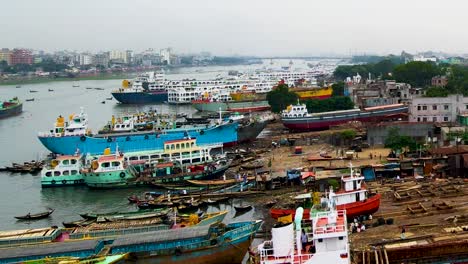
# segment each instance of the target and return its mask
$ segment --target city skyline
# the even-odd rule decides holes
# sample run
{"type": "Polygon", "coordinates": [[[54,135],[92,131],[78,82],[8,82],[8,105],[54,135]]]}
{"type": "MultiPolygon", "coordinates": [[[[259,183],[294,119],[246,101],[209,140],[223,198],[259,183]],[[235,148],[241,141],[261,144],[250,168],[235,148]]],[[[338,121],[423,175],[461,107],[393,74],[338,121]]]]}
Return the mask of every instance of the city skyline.
{"type": "Polygon", "coordinates": [[[2,47],[22,47],[48,51],[71,50],[96,52],[106,50],[132,50],[139,52],[151,47],[155,50],[166,47],[172,47],[179,53],[195,53],[206,51],[221,55],[290,56],[344,55],[363,54],[397,54],[403,50],[413,53],[430,50],[458,54],[467,53],[468,35],[460,33],[459,27],[464,24],[463,2],[454,0],[451,5],[432,0],[426,1],[394,1],[390,4],[380,1],[365,0],[316,2],[299,0],[289,3],[282,1],[250,1],[221,2],[212,0],[196,1],[155,1],[143,0],[136,2],[124,0],[110,1],[90,1],[66,2],[55,0],[34,1],[20,0],[3,4],[9,11],[0,17],[1,24],[9,26],[0,28],[0,35],[9,37],[2,39],[2,47]],[[458,7],[453,8],[454,1],[458,7]]]}

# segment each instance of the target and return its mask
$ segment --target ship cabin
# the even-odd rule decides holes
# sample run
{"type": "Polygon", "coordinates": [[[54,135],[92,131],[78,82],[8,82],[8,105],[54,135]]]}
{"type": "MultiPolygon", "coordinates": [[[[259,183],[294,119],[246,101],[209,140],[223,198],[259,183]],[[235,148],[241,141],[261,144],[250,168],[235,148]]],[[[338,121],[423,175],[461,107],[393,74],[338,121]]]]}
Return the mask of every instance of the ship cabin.
{"type": "Polygon", "coordinates": [[[134,118],[131,116],[124,116],[115,120],[114,116],[112,116],[112,122],[113,126],[112,130],[115,132],[128,132],[133,130],[134,128],[134,118]]]}
{"type": "Polygon", "coordinates": [[[62,155],[64,156],[59,156],[54,159],[46,166],[42,169],[41,174],[41,182],[42,186],[55,185],[76,185],[84,183],[80,171],[82,166],[81,155],[62,155]]]}
{"type": "Polygon", "coordinates": [[[91,163],[91,168],[94,173],[101,173],[117,171],[121,171],[125,170],[127,166],[126,165],[123,155],[111,155],[113,154],[109,155],[100,156],[97,160],[93,160],[91,163]]]}
{"type": "Polygon", "coordinates": [[[337,204],[347,204],[367,200],[368,196],[367,190],[364,185],[364,177],[359,174],[354,172],[352,165],[350,165],[350,170],[351,172],[349,176],[344,176],[341,178],[342,184],[342,189],[337,192],[333,195],[335,200],[337,204]]]}
{"type": "Polygon", "coordinates": [[[287,109],[282,111],[282,117],[285,118],[293,118],[304,117],[308,116],[308,113],[307,108],[305,104],[299,104],[297,105],[291,105],[287,107],[287,109]]]}
{"type": "Polygon", "coordinates": [[[85,108],[81,107],[80,114],[73,114],[69,116],[69,121],[67,122],[64,117],[60,116],[56,119],[53,130],[51,130],[49,136],[59,137],[66,136],[76,136],[85,135],[87,132],[88,121],[87,116],[88,115],[84,113],[84,109],[85,108]]]}
{"type": "Polygon", "coordinates": [[[164,142],[164,150],[154,151],[147,151],[132,153],[125,154],[125,159],[131,162],[138,161],[143,161],[147,162],[151,164],[155,164],[164,161],[170,161],[177,162],[180,164],[187,164],[207,162],[212,160],[210,153],[211,149],[218,148],[222,148],[222,143],[199,146],[196,143],[196,138],[192,139],[173,140],[164,142]]]}

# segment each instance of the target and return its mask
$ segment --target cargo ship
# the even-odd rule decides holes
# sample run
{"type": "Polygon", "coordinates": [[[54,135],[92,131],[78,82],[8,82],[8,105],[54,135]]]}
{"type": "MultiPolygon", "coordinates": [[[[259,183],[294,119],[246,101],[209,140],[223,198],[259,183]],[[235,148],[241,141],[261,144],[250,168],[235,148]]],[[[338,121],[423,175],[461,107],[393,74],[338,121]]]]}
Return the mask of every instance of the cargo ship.
{"type": "Polygon", "coordinates": [[[14,98],[8,101],[4,101],[4,102],[0,104],[0,118],[4,118],[20,114],[21,112],[22,114],[22,104],[17,97],[14,97],[14,98]]]}
{"type": "Polygon", "coordinates": [[[168,93],[165,86],[161,83],[164,81],[164,75],[153,72],[149,72],[138,76],[133,82],[126,80],[122,80],[122,87],[116,90],[111,93],[114,98],[118,101],[123,104],[134,104],[157,103],[167,101],[168,97],[168,93]]]}
{"type": "Polygon", "coordinates": [[[126,132],[106,134],[92,134],[88,127],[88,119],[82,108],[80,114],[71,116],[69,122],[65,122],[64,118],[60,116],[51,131],[47,132],[40,132],[37,137],[45,147],[53,153],[65,155],[73,155],[78,152],[87,154],[96,155],[102,153],[103,149],[110,148],[111,152],[115,152],[117,148],[124,152],[133,152],[162,149],[165,141],[176,140],[187,138],[196,138],[198,144],[222,144],[225,146],[231,146],[237,144],[238,136],[237,129],[239,124],[236,122],[221,122],[220,124],[197,126],[191,126],[184,128],[153,129],[149,131],[126,132]]]}
{"type": "Polygon", "coordinates": [[[406,117],[408,112],[408,107],[402,104],[396,104],[373,107],[365,108],[363,110],[359,109],[354,109],[319,113],[309,114],[305,104],[300,104],[296,105],[290,105],[287,109],[282,111],[282,121],[284,126],[293,131],[309,131],[329,129],[330,126],[342,124],[350,121],[373,122],[406,117]]]}
{"type": "Polygon", "coordinates": [[[201,97],[197,100],[192,100],[192,106],[199,111],[204,112],[204,111],[211,112],[223,111],[242,112],[246,112],[265,111],[270,109],[270,106],[266,100],[266,93],[246,92],[230,93],[225,91],[214,94],[210,95],[206,94],[201,97]]]}
{"type": "Polygon", "coordinates": [[[300,87],[292,88],[289,90],[295,92],[300,100],[317,99],[326,99],[331,97],[332,95],[333,90],[331,86],[327,87],[300,87]]]}

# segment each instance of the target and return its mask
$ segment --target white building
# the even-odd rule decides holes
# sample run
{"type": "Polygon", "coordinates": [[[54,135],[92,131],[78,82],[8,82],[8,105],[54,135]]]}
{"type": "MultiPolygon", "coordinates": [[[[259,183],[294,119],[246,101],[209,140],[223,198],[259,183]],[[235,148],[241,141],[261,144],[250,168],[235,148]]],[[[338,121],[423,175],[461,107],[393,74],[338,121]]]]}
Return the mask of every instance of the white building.
{"type": "Polygon", "coordinates": [[[80,54],[78,57],[78,61],[79,65],[89,65],[93,63],[93,56],[89,54],[80,54]]]}
{"type": "Polygon", "coordinates": [[[164,63],[166,62],[169,66],[171,63],[171,58],[172,48],[165,48],[167,49],[162,49],[160,50],[161,62],[164,63]]]}
{"type": "Polygon", "coordinates": [[[450,95],[447,97],[413,97],[410,103],[409,108],[410,113],[409,118],[409,122],[456,122],[458,114],[468,114],[468,97],[463,97],[463,95],[450,95]]]}
{"type": "Polygon", "coordinates": [[[437,62],[437,58],[435,57],[430,57],[418,56],[414,56],[413,61],[426,62],[437,62]]]}
{"type": "Polygon", "coordinates": [[[127,52],[125,51],[121,51],[113,50],[115,51],[110,51],[109,55],[109,59],[111,60],[118,61],[125,63],[127,63],[127,52]]]}

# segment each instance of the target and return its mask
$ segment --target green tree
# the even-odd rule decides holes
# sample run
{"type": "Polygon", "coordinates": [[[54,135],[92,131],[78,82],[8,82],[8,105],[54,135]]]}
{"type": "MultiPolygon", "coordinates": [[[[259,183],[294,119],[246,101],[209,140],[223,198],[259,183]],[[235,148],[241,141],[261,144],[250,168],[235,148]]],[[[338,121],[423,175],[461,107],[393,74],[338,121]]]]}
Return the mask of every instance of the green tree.
{"type": "Polygon", "coordinates": [[[333,93],[332,91],[332,96],[344,96],[344,82],[342,81],[335,83],[332,85],[333,93]]]}
{"type": "Polygon", "coordinates": [[[391,149],[395,151],[405,149],[403,148],[408,148],[412,151],[418,150],[417,149],[418,145],[416,141],[412,138],[408,136],[403,136],[399,134],[399,129],[396,127],[392,127],[388,132],[387,137],[385,141],[385,147],[391,148],[391,149]]]}
{"type": "Polygon", "coordinates": [[[425,96],[428,97],[446,97],[449,93],[449,91],[443,87],[429,87],[426,91],[425,96]]]}
{"type": "Polygon", "coordinates": [[[285,109],[286,109],[286,107],[297,102],[298,97],[296,93],[292,92],[290,92],[287,84],[279,84],[276,88],[271,91],[267,93],[267,100],[269,104],[271,107],[272,112],[278,113],[285,109]]]}
{"type": "Polygon", "coordinates": [[[434,63],[428,62],[418,62],[414,61],[406,64],[403,64],[396,67],[393,72],[393,77],[394,75],[396,81],[401,82],[409,83],[414,87],[425,87],[430,85],[432,77],[441,74],[440,69],[434,63]]]}
{"type": "Polygon", "coordinates": [[[310,99],[305,102],[309,113],[315,113],[332,111],[353,109],[352,108],[354,107],[354,103],[352,101],[349,97],[339,96],[335,97],[333,97],[326,99],[321,100],[319,99],[310,99]]]}

